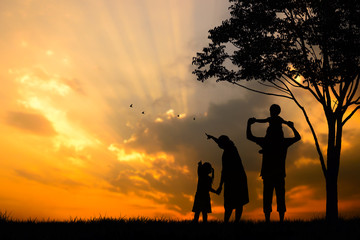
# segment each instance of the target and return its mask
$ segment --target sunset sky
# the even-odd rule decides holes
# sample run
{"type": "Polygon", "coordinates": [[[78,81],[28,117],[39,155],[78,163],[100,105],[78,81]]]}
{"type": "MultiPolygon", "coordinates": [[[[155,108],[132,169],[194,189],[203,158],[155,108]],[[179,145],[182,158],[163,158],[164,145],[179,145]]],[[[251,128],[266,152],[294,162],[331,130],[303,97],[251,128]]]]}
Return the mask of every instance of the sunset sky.
{"type": "MultiPolygon", "coordinates": [[[[206,139],[205,132],[215,136],[228,135],[237,146],[248,178],[250,203],[245,206],[243,219],[262,220],[262,181],[259,176],[261,161],[259,147],[245,138],[246,121],[250,117],[267,118],[271,103],[278,103],[282,108],[281,117],[294,122],[303,139],[288,150],[286,186],[287,219],[307,219],[323,216],[325,212],[325,183],[312,137],[301,111],[290,101],[254,93],[226,83],[198,82],[193,74],[192,58],[208,44],[208,30],[218,25],[229,16],[229,3],[224,0],[46,0],[1,0],[0,5],[0,77],[1,81],[0,94],[0,211],[9,213],[15,219],[57,219],[106,217],[139,217],[183,219],[192,219],[193,215],[191,211],[197,182],[197,161],[210,162],[215,170],[214,188],[219,187],[222,152],[215,143],[206,139]]],[[[360,216],[360,137],[360,116],[358,111],[345,126],[339,178],[339,213],[345,217],[360,216]]],[[[309,114],[325,151],[326,148],[326,124],[321,107],[309,96],[298,93],[309,114]]],[[[211,219],[223,219],[223,196],[212,195],[212,208],[211,219]]],[[[258,123],[253,126],[255,135],[264,136],[267,125],[258,123]]],[[[286,136],[292,135],[284,126],[286,136]]]]}

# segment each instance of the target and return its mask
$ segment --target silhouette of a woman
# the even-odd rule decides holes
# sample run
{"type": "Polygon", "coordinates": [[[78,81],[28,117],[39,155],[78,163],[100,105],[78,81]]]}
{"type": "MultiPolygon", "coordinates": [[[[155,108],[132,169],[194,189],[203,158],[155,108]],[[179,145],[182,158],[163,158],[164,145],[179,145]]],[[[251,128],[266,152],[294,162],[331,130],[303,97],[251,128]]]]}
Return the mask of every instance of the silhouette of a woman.
{"type": "Polygon", "coordinates": [[[246,173],[245,173],[240,156],[236,147],[232,141],[227,136],[223,135],[218,138],[216,138],[210,135],[206,134],[208,139],[213,139],[223,151],[222,160],[222,167],[220,184],[217,190],[218,195],[222,190],[222,186],[224,183],[224,205],[225,211],[224,218],[224,222],[229,222],[230,217],[232,213],[233,209],[235,209],[235,222],[239,222],[243,211],[243,206],[249,202],[248,190],[246,173]]]}

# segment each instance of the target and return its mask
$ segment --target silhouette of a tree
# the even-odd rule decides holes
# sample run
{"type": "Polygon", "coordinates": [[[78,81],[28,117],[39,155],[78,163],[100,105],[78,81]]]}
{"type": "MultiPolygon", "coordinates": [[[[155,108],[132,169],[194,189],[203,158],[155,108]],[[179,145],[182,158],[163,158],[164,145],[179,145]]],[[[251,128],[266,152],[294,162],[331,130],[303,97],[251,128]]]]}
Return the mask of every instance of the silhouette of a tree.
{"type": "Polygon", "coordinates": [[[193,58],[193,64],[197,67],[194,73],[199,81],[204,81],[210,78],[215,78],[219,81],[226,81],[249,90],[268,95],[286,98],[294,101],[302,111],[311,130],[319,157],[326,184],[326,217],[329,221],[338,219],[338,192],[337,185],[341,151],[343,127],[360,107],[359,85],[360,55],[360,0],[283,0],[279,1],[263,0],[230,0],[231,4],[230,9],[231,17],[209,31],[210,44],[193,58]],[[314,128],[303,105],[298,100],[297,96],[303,92],[307,92],[322,106],[328,125],[328,139],[326,156],[322,151],[314,128]],[[250,87],[243,83],[253,79],[262,88],[250,87]]]}

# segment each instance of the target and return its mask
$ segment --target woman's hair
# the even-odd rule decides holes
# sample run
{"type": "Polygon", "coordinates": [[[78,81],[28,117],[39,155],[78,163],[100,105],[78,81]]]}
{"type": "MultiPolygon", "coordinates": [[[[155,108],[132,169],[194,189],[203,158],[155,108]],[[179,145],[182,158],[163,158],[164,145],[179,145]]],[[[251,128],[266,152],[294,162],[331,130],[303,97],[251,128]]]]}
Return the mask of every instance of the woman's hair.
{"type": "Polygon", "coordinates": [[[234,144],[230,139],[229,137],[225,135],[221,135],[218,139],[218,141],[221,145],[226,146],[234,146],[234,144]]]}

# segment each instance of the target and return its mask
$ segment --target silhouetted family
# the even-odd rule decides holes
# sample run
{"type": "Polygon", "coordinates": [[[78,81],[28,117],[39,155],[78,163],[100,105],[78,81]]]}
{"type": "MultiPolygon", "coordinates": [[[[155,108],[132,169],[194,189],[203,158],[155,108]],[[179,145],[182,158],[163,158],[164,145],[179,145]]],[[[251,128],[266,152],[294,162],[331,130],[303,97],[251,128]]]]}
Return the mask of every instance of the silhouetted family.
{"type": "MultiPolygon", "coordinates": [[[[293,122],[283,120],[280,116],[281,109],[279,105],[273,104],[270,108],[270,117],[263,119],[249,118],[247,124],[246,135],[248,140],[254,142],[262,148],[259,152],[262,156],[261,176],[263,180],[263,210],[266,222],[270,222],[270,215],[272,211],[272,204],[273,192],[275,189],[277,204],[277,209],[281,223],[284,219],[286,210],[285,199],[285,163],[288,147],[301,139],[300,135],[294,126],[293,122]],[[252,134],[251,127],[255,122],[262,123],[269,123],[265,137],[257,137],[252,134]],[[289,138],[285,138],[282,128],[283,123],[293,131],[294,137],[289,138]]],[[[206,162],[202,165],[202,161],[198,163],[198,183],[192,211],[194,212],[194,221],[197,223],[201,212],[204,220],[202,221],[207,222],[207,214],[211,212],[210,192],[220,194],[224,185],[224,222],[229,222],[233,210],[235,209],[235,222],[239,222],[243,211],[243,206],[249,202],[247,178],[240,156],[236,147],[228,136],[222,135],[218,138],[206,133],[207,139],[213,139],[223,151],[222,160],[222,169],[219,187],[215,191],[212,187],[212,183],[214,178],[214,170],[210,163],[206,162]]]]}

